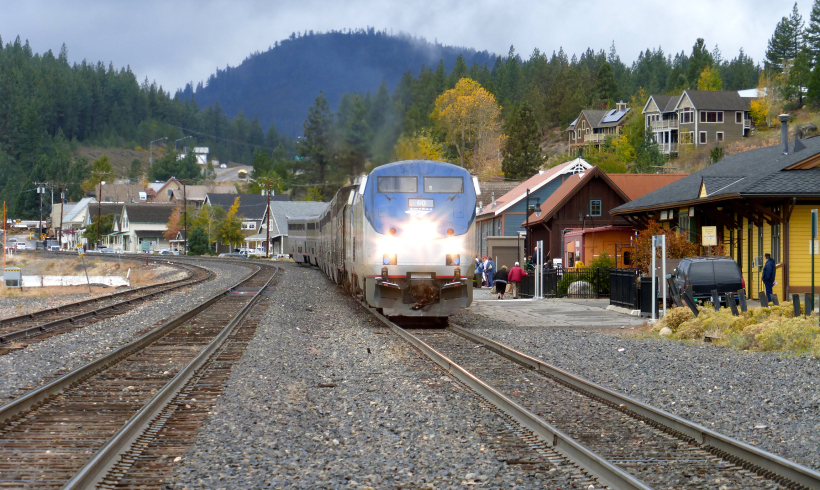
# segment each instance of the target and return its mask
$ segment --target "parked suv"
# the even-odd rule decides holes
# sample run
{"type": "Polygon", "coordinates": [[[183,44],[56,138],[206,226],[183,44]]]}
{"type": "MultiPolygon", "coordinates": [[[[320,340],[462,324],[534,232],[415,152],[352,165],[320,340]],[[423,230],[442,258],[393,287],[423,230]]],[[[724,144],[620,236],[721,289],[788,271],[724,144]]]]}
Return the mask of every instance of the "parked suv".
{"type": "Polygon", "coordinates": [[[697,301],[711,301],[711,291],[717,289],[721,305],[726,303],[725,296],[727,292],[736,292],[740,289],[745,289],[745,283],[738,265],[732,258],[721,256],[686,257],[679,263],[673,275],[673,279],[681,292],[691,285],[693,298],[697,301]]]}

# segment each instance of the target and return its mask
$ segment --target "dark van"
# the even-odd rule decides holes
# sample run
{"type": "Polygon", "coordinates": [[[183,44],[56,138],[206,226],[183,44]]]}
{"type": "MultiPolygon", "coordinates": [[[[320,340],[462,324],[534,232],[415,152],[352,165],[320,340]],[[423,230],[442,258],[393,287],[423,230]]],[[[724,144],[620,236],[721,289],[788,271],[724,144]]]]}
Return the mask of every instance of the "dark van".
{"type": "Polygon", "coordinates": [[[745,289],[745,281],[742,277],[740,268],[732,258],[721,256],[707,256],[684,258],[679,264],[672,276],[678,288],[682,291],[691,286],[693,298],[697,301],[711,301],[711,291],[717,289],[721,303],[725,304],[725,293],[730,292],[736,292],[741,289],[745,289]]]}

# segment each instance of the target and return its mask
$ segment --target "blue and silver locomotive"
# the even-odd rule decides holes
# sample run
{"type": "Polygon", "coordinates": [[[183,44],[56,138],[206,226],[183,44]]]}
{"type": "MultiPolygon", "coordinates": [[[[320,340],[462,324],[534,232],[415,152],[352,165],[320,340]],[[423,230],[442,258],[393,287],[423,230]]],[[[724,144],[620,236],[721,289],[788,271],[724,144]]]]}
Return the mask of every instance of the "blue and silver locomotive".
{"type": "Polygon", "coordinates": [[[461,167],[442,162],[413,160],[393,163],[378,167],[354,185],[342,188],[319,216],[289,218],[289,253],[298,262],[317,265],[338,283],[343,284],[354,294],[363,296],[370,306],[381,309],[387,316],[446,317],[471,304],[476,197],[480,192],[477,180],[461,167]]]}

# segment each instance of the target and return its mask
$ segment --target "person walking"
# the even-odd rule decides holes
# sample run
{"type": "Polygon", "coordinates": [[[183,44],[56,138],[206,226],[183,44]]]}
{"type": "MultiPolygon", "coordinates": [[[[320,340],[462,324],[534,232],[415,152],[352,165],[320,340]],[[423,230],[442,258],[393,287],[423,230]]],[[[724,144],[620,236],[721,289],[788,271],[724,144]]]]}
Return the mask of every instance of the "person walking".
{"type": "Polygon", "coordinates": [[[776,266],[774,261],[769,253],[764,254],[766,261],[762,273],[761,279],[764,284],[768,301],[768,302],[772,303],[772,290],[775,283],[776,266]]]}
{"type": "Polygon", "coordinates": [[[519,262],[515,262],[515,266],[510,269],[508,273],[507,278],[510,284],[512,284],[512,289],[513,299],[518,299],[520,289],[520,285],[523,278],[528,275],[519,265],[519,262]]]}
{"type": "Polygon", "coordinates": [[[505,264],[501,268],[494,277],[494,283],[496,290],[497,297],[499,300],[503,299],[506,290],[508,275],[508,270],[505,264]]]}
{"type": "Polygon", "coordinates": [[[496,272],[495,268],[495,264],[491,257],[488,257],[485,263],[485,269],[487,276],[487,281],[488,287],[492,288],[494,283],[494,276],[496,272]]]}
{"type": "Polygon", "coordinates": [[[475,265],[475,281],[478,289],[482,287],[483,279],[483,270],[484,272],[483,264],[480,258],[476,257],[475,260],[476,264],[475,265]]]}

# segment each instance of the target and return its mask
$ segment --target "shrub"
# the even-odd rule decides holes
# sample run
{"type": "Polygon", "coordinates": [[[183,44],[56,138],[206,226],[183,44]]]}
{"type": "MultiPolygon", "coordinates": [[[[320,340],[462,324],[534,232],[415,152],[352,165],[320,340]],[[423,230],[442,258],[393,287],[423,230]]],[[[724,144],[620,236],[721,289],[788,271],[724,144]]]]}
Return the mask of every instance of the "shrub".
{"type": "Polygon", "coordinates": [[[790,318],[779,321],[773,318],[767,322],[771,324],[755,337],[760,344],[763,350],[775,350],[808,351],[812,349],[818,336],[820,336],[820,329],[813,318],[800,317],[798,318],[790,318]]]}
{"type": "Polygon", "coordinates": [[[667,311],[667,314],[656,324],[655,329],[660,330],[665,327],[669,327],[674,332],[676,333],[681,324],[694,318],[694,316],[690,309],[686,307],[676,307],[667,311]]]}

